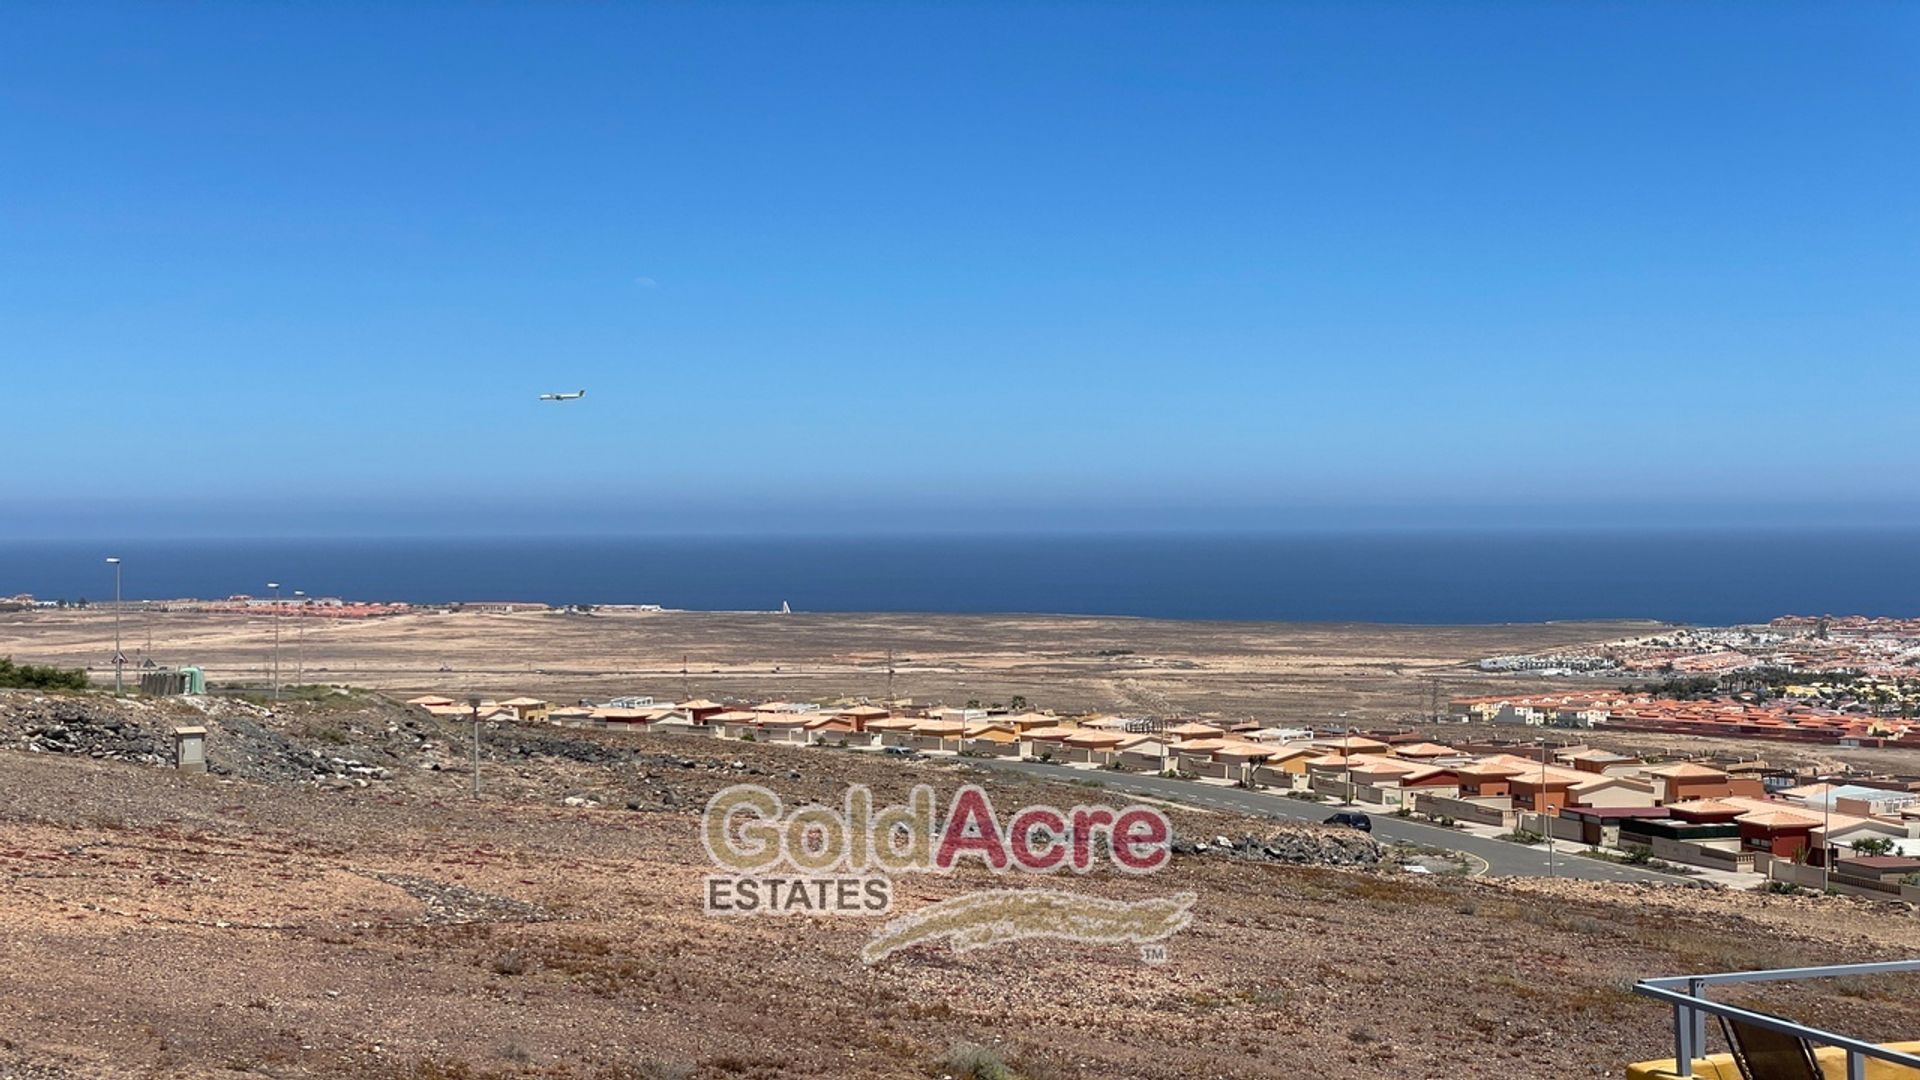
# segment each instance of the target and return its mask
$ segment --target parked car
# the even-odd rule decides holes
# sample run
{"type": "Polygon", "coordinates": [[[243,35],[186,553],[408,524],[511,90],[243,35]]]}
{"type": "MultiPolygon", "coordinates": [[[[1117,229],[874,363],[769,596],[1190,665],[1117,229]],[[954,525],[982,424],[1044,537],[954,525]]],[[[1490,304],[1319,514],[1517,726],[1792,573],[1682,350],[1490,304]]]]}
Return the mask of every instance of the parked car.
{"type": "Polygon", "coordinates": [[[1372,823],[1368,814],[1355,811],[1339,811],[1326,818],[1323,824],[1347,827],[1370,833],[1372,829],[1372,823]]]}

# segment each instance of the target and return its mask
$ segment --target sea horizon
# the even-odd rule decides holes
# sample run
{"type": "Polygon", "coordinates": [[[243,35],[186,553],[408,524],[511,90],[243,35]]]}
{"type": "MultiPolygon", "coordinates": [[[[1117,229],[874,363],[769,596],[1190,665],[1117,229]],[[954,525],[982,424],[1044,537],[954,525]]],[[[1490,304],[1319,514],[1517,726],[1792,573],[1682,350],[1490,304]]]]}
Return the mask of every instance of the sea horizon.
{"type": "Polygon", "coordinates": [[[434,537],[86,540],[0,540],[0,594],[95,602],[113,597],[105,556],[121,557],[126,601],[266,595],[269,580],[314,596],[425,604],[502,601],[554,604],[653,604],[688,611],[776,611],[785,603],[798,613],[1035,614],[1237,621],[1362,622],[1440,625],[1593,620],[1637,620],[1716,625],[1763,622],[1783,614],[1895,616],[1920,613],[1920,527],[1847,528],[1379,529],[1336,531],[921,533],[864,534],[434,537]]]}

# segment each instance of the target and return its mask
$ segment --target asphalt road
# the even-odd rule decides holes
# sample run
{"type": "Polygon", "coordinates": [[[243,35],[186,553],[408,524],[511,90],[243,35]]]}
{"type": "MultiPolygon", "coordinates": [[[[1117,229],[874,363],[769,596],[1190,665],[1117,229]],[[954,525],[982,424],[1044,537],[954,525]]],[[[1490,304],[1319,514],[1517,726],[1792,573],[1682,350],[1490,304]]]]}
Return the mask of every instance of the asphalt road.
{"type": "MultiPolygon", "coordinates": [[[[1547,851],[1430,824],[1381,814],[1372,814],[1373,836],[1384,841],[1409,843],[1467,854],[1488,876],[1556,876],[1583,880],[1683,884],[1685,878],[1560,852],[1550,867],[1547,851]]],[[[1068,781],[1096,782],[1105,788],[1131,792],[1171,802],[1261,817],[1319,823],[1332,813],[1335,807],[1263,792],[1143,774],[1078,769],[1042,762],[987,758],[961,758],[964,764],[1068,781]]]]}

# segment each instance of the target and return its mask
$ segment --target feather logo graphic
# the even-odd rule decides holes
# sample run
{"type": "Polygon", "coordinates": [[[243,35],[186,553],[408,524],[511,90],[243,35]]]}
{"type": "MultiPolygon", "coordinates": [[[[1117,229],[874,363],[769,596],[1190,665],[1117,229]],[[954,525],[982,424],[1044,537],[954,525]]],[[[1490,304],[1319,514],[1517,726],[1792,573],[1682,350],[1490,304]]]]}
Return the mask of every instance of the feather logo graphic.
{"type": "Polygon", "coordinates": [[[862,949],[862,962],[874,966],[900,950],[945,938],[957,953],[1026,939],[1049,938],[1093,944],[1147,944],[1163,940],[1190,924],[1196,893],[1185,893],[1133,902],[1114,901],[1062,891],[1009,889],[977,892],[955,897],[892,920],[862,949]]]}

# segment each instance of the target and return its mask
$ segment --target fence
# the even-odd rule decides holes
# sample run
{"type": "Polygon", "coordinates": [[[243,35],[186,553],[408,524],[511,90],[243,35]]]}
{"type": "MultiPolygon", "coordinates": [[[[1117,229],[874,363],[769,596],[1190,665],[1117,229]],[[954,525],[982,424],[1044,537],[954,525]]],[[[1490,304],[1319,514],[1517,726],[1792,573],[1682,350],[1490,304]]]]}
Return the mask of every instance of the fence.
{"type": "Polygon", "coordinates": [[[1845,1057],[1845,1075],[1851,1080],[1865,1080],[1869,1059],[1920,1069],[1920,1057],[1907,1051],[1860,1040],[1778,1017],[1707,999],[1708,988],[1718,985],[1865,975],[1920,972],[1920,960],[1669,977],[1642,980],[1634,985],[1633,992],[1673,1006],[1674,1076],[1694,1077],[1693,1063],[1706,1057],[1706,1016],[1711,1015],[1787,1035],[1809,1045],[1832,1048],[1845,1057]]]}

